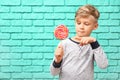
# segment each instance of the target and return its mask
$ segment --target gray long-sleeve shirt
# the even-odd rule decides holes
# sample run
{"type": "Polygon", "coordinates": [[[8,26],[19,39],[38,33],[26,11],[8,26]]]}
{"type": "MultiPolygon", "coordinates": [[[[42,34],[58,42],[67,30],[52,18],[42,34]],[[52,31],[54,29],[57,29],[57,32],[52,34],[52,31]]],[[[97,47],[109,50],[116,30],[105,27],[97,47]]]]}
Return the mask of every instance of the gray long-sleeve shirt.
{"type": "Polygon", "coordinates": [[[106,68],[108,65],[108,61],[106,56],[103,50],[97,41],[87,45],[81,46],[80,46],[78,42],[76,42],[69,38],[70,39],[66,39],[62,41],[61,42],[63,47],[64,53],[64,55],[62,61],[59,63],[55,63],[54,58],[52,63],[52,65],[51,63],[50,70],[51,74],[55,76],[55,75],[59,75],[59,80],[94,80],[94,61],[96,61],[97,65],[101,68],[106,68]]]}

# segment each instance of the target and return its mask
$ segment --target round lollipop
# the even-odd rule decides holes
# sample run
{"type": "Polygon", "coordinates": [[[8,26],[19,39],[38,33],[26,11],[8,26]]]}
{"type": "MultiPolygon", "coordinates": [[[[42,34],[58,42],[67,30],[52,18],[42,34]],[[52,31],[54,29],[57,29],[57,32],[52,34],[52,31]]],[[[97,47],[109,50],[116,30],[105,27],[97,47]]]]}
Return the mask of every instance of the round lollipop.
{"type": "Polygon", "coordinates": [[[54,36],[58,39],[62,40],[68,37],[69,30],[68,29],[65,25],[60,25],[56,27],[54,31],[54,36]]]}

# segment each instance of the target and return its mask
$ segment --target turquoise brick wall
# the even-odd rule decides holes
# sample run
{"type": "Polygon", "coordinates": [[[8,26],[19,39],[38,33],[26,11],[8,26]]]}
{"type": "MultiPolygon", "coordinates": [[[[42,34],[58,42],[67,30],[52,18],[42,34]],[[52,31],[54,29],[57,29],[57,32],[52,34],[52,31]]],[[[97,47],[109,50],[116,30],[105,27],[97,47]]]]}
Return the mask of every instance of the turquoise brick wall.
{"type": "Polygon", "coordinates": [[[57,80],[58,76],[54,77],[50,75],[49,70],[49,66],[53,57],[54,53],[54,50],[59,41],[60,40],[56,40],[53,34],[53,31],[56,26],[60,24],[64,24],[67,25],[70,31],[69,37],[71,37],[75,34],[74,25],[74,17],[75,13],[79,6],[81,6],[85,4],[91,4],[98,8],[101,14],[101,16],[99,20],[99,26],[98,30],[94,31],[92,35],[93,36],[97,38],[99,42],[103,47],[105,51],[107,54],[109,60],[109,64],[108,68],[104,70],[100,69],[95,65],[95,80],[120,80],[120,0],[0,0],[0,80],[57,80]]]}

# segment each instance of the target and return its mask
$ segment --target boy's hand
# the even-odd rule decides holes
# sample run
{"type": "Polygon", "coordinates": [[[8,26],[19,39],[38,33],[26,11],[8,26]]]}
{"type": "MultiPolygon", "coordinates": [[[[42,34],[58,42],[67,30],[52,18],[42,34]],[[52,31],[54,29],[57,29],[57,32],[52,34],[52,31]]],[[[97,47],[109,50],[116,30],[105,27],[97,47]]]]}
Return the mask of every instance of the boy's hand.
{"type": "Polygon", "coordinates": [[[57,47],[55,51],[55,61],[56,63],[60,63],[61,59],[62,60],[64,52],[63,53],[63,48],[61,42],[57,47]]]}
{"type": "Polygon", "coordinates": [[[75,38],[80,41],[80,44],[81,46],[89,44],[96,41],[96,39],[92,37],[82,37],[78,38],[75,38]]]}

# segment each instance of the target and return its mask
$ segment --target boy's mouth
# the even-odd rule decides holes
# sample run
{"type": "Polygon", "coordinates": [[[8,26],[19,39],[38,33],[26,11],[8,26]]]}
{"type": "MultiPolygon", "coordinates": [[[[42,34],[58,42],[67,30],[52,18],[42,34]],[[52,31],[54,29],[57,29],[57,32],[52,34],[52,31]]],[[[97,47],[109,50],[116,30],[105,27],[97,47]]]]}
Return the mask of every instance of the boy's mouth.
{"type": "Polygon", "coordinates": [[[86,31],[80,30],[77,32],[84,33],[86,31]]]}

